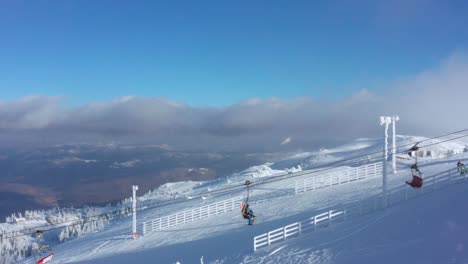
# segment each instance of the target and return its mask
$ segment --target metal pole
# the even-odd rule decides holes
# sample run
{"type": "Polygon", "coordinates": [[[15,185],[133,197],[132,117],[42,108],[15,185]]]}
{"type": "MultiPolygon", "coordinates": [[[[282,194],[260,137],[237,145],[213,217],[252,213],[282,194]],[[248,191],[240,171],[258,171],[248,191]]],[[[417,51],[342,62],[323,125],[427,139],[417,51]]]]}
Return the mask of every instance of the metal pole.
{"type": "Polygon", "coordinates": [[[388,147],[387,143],[388,135],[388,125],[392,122],[391,117],[380,117],[381,125],[384,125],[384,137],[385,143],[384,141],[383,160],[383,169],[382,167],[383,173],[382,189],[383,203],[383,207],[386,208],[387,206],[387,169],[386,171],[387,165],[387,161],[388,147]]]}
{"type": "Polygon", "coordinates": [[[386,208],[387,206],[387,172],[386,167],[387,169],[387,163],[386,150],[384,150],[383,153],[383,184],[382,182],[383,190],[383,207],[386,208]]]}
{"type": "Polygon", "coordinates": [[[135,240],[138,236],[136,228],[136,191],[138,190],[138,186],[134,185],[132,187],[133,195],[132,200],[133,218],[133,237],[135,240]]]}
{"type": "Polygon", "coordinates": [[[384,131],[385,140],[384,145],[385,143],[385,157],[384,155],[385,160],[388,160],[388,129],[389,123],[387,122],[385,122],[385,133],[384,131]]]}
{"type": "Polygon", "coordinates": [[[392,117],[393,133],[392,151],[392,161],[393,173],[395,174],[397,173],[396,162],[396,122],[399,121],[399,116],[394,116],[392,117]]]}

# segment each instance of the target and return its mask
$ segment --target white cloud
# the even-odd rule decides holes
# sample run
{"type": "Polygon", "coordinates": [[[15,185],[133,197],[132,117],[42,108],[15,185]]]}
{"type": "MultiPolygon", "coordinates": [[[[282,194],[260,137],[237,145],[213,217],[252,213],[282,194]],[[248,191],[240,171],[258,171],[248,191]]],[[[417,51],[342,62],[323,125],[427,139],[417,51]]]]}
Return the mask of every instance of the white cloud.
{"type": "Polygon", "coordinates": [[[55,122],[62,120],[64,117],[60,110],[59,104],[62,99],[61,97],[53,96],[27,96],[14,101],[0,101],[0,130],[4,129],[13,130],[43,129],[55,122]]]}
{"type": "Polygon", "coordinates": [[[291,138],[289,137],[288,137],[285,139],[284,140],[281,144],[281,145],[285,145],[291,142],[291,138]]]}
{"type": "Polygon", "coordinates": [[[375,136],[380,136],[379,115],[399,115],[401,119],[398,128],[398,133],[429,135],[465,128],[464,115],[467,106],[468,58],[461,53],[455,53],[438,67],[421,73],[414,77],[387,84],[383,94],[375,94],[366,89],[357,92],[348,98],[335,102],[322,102],[312,98],[281,99],[277,98],[263,99],[255,98],[223,108],[205,108],[195,107],[162,98],[152,98],[129,96],[107,102],[91,103],[70,109],[64,109],[60,106],[62,97],[38,96],[21,98],[17,100],[0,103],[0,145],[68,143],[73,142],[107,142],[114,141],[120,143],[169,144],[175,148],[189,148],[219,150],[245,150],[258,149],[262,151],[269,151],[279,147],[276,140],[284,135],[289,135],[281,145],[296,146],[314,146],[348,140],[352,138],[375,136]],[[293,137],[295,144],[290,144],[293,137]]]}

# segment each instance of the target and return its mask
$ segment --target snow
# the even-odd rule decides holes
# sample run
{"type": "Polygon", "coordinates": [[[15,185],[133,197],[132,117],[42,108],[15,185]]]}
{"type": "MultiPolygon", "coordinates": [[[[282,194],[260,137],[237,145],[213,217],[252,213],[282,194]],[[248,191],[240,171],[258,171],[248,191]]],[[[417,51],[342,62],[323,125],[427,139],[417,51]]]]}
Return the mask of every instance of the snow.
{"type": "Polygon", "coordinates": [[[141,163],[142,163],[142,161],[138,159],[135,159],[131,160],[123,162],[115,162],[109,167],[112,168],[116,169],[121,168],[131,168],[136,166],[141,163]]]}
{"type": "Polygon", "coordinates": [[[69,163],[81,163],[79,162],[86,163],[95,163],[99,161],[95,160],[89,160],[83,159],[76,157],[64,157],[64,158],[52,160],[48,161],[57,166],[63,166],[69,163]]]}
{"type": "MultiPolygon", "coordinates": [[[[388,185],[389,190],[406,190],[412,198],[407,201],[393,195],[391,206],[385,210],[377,209],[332,225],[328,227],[277,243],[253,252],[253,237],[335,208],[355,204],[380,194],[382,178],[375,178],[329,187],[298,195],[294,194],[294,180],[301,178],[288,179],[296,172],[312,166],[380,150],[381,139],[360,139],[347,145],[316,152],[298,153],[285,160],[256,166],[222,179],[208,182],[183,182],[166,184],[138,199],[138,203],[147,205],[148,209],[137,213],[140,231],[142,222],[166,215],[212,203],[245,193],[244,187],[215,196],[208,194],[224,188],[237,186],[248,179],[255,183],[251,190],[251,205],[257,216],[255,224],[249,227],[238,211],[210,217],[204,220],[179,225],[169,229],[132,239],[131,216],[113,220],[101,229],[54,246],[54,263],[266,263],[383,263],[468,263],[468,214],[464,208],[468,197],[468,181],[452,181],[433,191],[427,186],[415,191],[404,184],[409,177],[409,160],[398,160],[398,174],[389,174],[388,185]],[[178,201],[163,207],[149,206],[160,201],[178,201]]],[[[438,154],[433,158],[423,158],[419,167],[426,177],[437,175],[456,174],[456,161],[468,159],[468,153],[464,152],[467,141],[458,141],[431,146],[430,150],[438,154]]],[[[397,139],[399,145],[424,139],[400,135],[397,139]]],[[[31,257],[19,263],[33,263],[31,257]]]]}

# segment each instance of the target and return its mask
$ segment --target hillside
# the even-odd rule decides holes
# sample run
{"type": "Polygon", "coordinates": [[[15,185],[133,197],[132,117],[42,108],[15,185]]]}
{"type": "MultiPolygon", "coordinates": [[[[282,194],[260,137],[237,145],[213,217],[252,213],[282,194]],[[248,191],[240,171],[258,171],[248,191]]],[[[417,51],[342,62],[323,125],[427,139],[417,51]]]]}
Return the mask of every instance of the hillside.
{"type": "MultiPolygon", "coordinates": [[[[209,196],[210,193],[238,185],[247,179],[261,184],[252,186],[251,205],[258,217],[254,226],[247,226],[237,210],[211,216],[207,214],[205,219],[177,226],[140,237],[136,240],[131,239],[131,217],[112,220],[100,230],[54,246],[54,263],[127,263],[131,261],[142,263],[200,263],[201,257],[205,263],[359,263],[411,263],[423,263],[436,258],[441,263],[463,263],[468,257],[464,249],[467,241],[461,234],[466,231],[466,214],[461,210],[467,187],[462,179],[447,181],[435,188],[424,187],[420,190],[414,190],[403,184],[409,177],[408,160],[398,160],[399,173],[389,175],[389,189],[395,191],[389,208],[385,210],[378,208],[310,233],[269,246],[253,252],[253,237],[330,210],[345,208],[351,213],[354,206],[381,193],[381,178],[369,178],[294,195],[294,181],[302,178],[317,177],[324,173],[300,176],[302,170],[332,161],[372,152],[381,148],[378,140],[362,139],[354,143],[334,149],[320,151],[316,153],[304,153],[279,162],[258,166],[216,181],[168,184],[153,192],[139,198],[139,203],[150,205],[155,202],[169,201],[185,197],[186,201],[162,207],[149,208],[138,213],[139,230],[141,234],[141,222],[192,208],[202,206],[238,195],[245,195],[245,188],[235,189],[217,196],[209,196]],[[401,189],[410,196],[409,200],[401,200],[401,189]]],[[[456,176],[456,161],[468,158],[468,153],[464,153],[465,141],[436,145],[431,149],[435,157],[421,159],[420,167],[426,177],[438,176],[447,178],[451,175],[456,176]]],[[[408,137],[399,137],[399,141],[412,140],[408,137]]],[[[21,263],[32,263],[30,258],[21,263]]]]}

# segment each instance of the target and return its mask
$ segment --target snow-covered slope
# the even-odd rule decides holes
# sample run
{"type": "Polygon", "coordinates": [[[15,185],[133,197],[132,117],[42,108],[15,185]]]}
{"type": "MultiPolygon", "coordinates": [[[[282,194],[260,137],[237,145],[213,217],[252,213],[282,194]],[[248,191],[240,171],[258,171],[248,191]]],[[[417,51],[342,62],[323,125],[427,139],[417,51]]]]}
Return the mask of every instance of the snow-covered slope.
{"type": "MultiPolygon", "coordinates": [[[[251,192],[251,204],[257,216],[255,225],[248,226],[237,210],[190,223],[142,236],[135,240],[131,239],[131,217],[116,219],[100,230],[54,246],[54,263],[223,263],[464,263],[468,262],[467,214],[463,209],[468,197],[468,184],[458,181],[432,192],[410,189],[408,191],[422,193],[413,199],[395,204],[385,210],[376,210],[315,232],[302,235],[254,252],[253,247],[253,238],[258,235],[310,217],[329,209],[364,200],[381,192],[381,178],[368,179],[347,184],[334,186],[294,196],[293,179],[288,178],[301,170],[339,160],[379,151],[382,147],[379,140],[361,139],[353,143],[332,149],[315,152],[298,154],[288,159],[251,168],[239,173],[211,182],[191,182],[165,185],[153,192],[139,198],[139,203],[146,204],[149,208],[138,213],[138,223],[176,212],[208,204],[240,194],[245,194],[245,190],[238,189],[215,196],[209,195],[215,191],[238,185],[247,179],[256,183],[272,179],[283,179],[263,184],[253,185],[251,192]],[[182,201],[167,206],[151,208],[150,203],[170,200],[182,201]]],[[[458,141],[431,146],[429,150],[437,154],[422,160],[420,167],[426,177],[450,173],[456,174],[455,162],[468,159],[468,153],[464,153],[466,142],[458,141]]],[[[399,173],[389,175],[389,189],[408,188],[403,182],[409,178],[408,160],[399,160],[399,173]]],[[[421,139],[400,136],[398,144],[412,143],[421,139]]],[[[21,263],[32,263],[31,257],[21,263]]]]}

